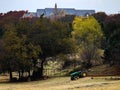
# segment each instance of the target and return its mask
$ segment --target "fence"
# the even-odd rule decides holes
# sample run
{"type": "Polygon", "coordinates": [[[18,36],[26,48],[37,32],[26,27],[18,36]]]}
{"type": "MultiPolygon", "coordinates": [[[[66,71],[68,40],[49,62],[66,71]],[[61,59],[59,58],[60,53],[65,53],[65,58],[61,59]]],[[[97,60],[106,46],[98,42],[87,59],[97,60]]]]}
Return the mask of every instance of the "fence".
{"type": "Polygon", "coordinates": [[[69,70],[56,69],[44,69],[43,74],[44,72],[44,76],[56,77],[63,76],[67,75],[69,71],[69,70]]]}

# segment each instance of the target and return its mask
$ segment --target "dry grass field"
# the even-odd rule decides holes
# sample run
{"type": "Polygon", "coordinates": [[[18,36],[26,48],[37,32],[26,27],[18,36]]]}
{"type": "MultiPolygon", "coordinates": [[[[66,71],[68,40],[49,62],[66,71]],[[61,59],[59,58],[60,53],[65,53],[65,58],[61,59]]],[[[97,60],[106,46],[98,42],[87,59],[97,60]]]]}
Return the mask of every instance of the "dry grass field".
{"type": "MultiPolygon", "coordinates": [[[[38,81],[26,82],[18,83],[14,83],[0,82],[0,90],[120,90],[120,80],[110,80],[110,77],[94,77],[92,80],[91,77],[81,78],[75,81],[71,81],[69,77],[56,77],[58,78],[53,78],[45,80],[38,81]]],[[[0,76],[0,81],[4,81],[3,76],[0,76]]]]}

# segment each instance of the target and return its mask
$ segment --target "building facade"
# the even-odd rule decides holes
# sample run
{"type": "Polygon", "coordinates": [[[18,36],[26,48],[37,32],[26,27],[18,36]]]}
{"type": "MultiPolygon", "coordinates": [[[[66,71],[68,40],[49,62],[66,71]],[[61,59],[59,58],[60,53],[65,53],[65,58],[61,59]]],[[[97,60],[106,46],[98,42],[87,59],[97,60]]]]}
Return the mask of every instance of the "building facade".
{"type": "Polygon", "coordinates": [[[66,15],[70,15],[83,16],[91,15],[95,13],[95,10],[79,10],[72,8],[57,8],[57,4],[56,3],[54,8],[37,9],[37,11],[35,12],[29,12],[24,14],[23,17],[23,18],[30,17],[41,17],[41,15],[45,15],[43,16],[49,18],[54,17],[62,17],[66,15]]]}

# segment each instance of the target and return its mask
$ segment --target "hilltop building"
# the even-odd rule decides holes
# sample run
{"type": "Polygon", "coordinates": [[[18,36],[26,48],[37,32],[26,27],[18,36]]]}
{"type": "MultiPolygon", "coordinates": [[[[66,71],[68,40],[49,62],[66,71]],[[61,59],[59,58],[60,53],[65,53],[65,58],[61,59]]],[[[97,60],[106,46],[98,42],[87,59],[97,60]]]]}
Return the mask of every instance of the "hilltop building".
{"type": "Polygon", "coordinates": [[[57,4],[56,3],[54,8],[37,9],[37,11],[35,12],[29,12],[24,14],[23,17],[23,18],[27,18],[30,17],[28,18],[36,17],[40,17],[42,14],[44,17],[51,18],[57,18],[55,19],[62,17],[64,17],[66,15],[72,15],[81,16],[85,16],[90,15],[95,13],[95,10],[79,10],[72,8],[57,8],[57,4]]]}

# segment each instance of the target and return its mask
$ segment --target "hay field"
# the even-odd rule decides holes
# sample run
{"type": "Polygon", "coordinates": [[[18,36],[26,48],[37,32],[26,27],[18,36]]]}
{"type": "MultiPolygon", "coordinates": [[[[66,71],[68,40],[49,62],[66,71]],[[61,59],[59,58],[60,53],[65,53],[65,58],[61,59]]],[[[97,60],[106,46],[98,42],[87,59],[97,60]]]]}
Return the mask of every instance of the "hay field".
{"type": "MultiPolygon", "coordinates": [[[[92,80],[91,77],[81,78],[75,81],[71,81],[69,77],[59,77],[57,78],[52,78],[47,80],[37,81],[28,82],[18,83],[0,83],[0,90],[120,90],[120,80],[107,80],[111,77],[94,77],[92,80]]],[[[2,80],[1,77],[0,79],[2,80]]]]}

